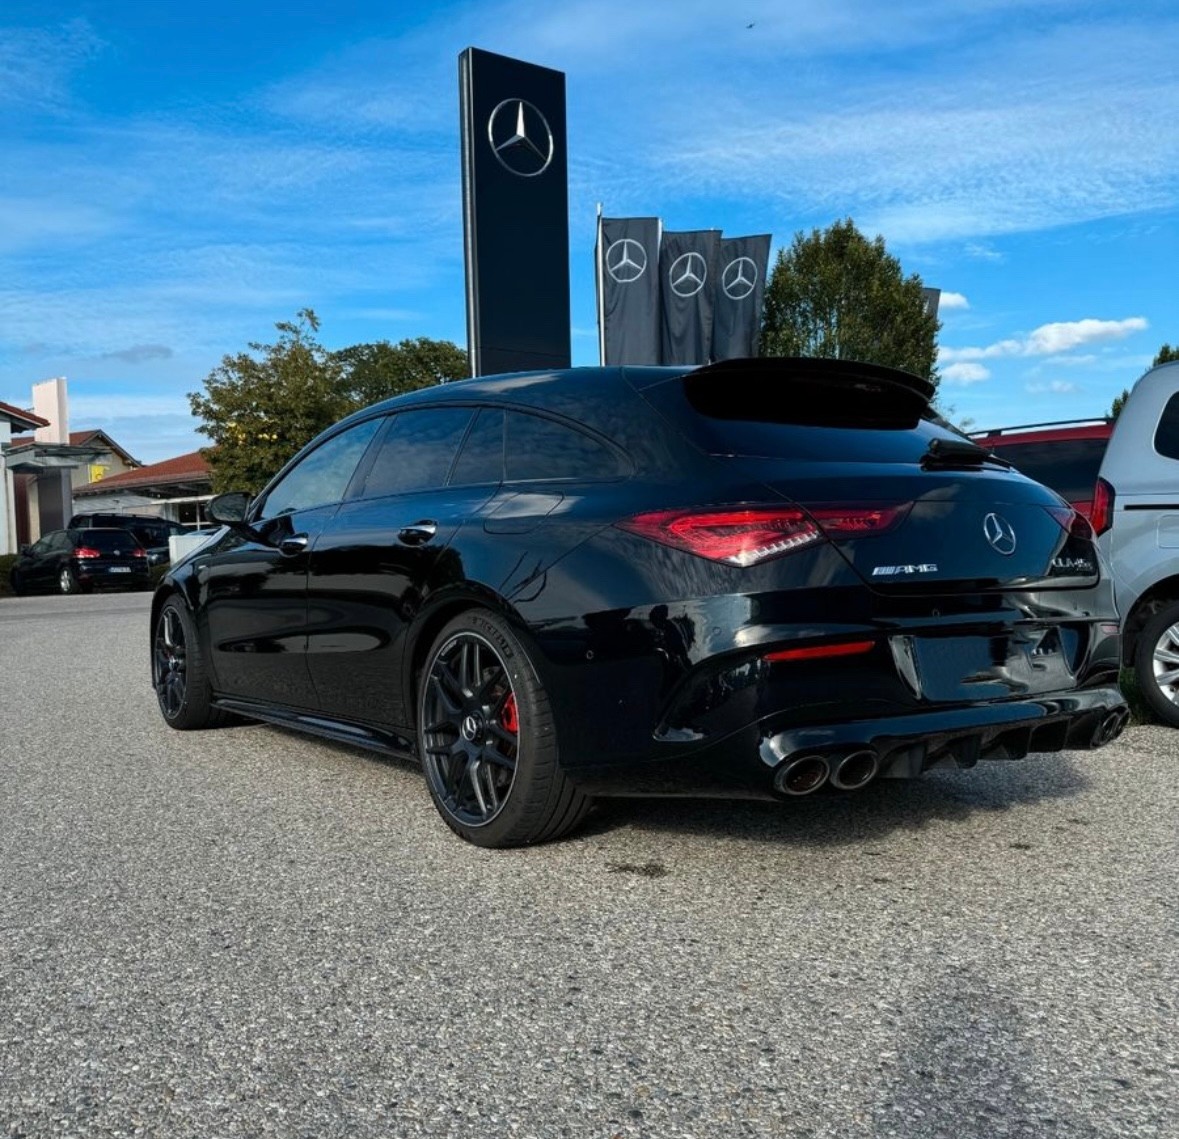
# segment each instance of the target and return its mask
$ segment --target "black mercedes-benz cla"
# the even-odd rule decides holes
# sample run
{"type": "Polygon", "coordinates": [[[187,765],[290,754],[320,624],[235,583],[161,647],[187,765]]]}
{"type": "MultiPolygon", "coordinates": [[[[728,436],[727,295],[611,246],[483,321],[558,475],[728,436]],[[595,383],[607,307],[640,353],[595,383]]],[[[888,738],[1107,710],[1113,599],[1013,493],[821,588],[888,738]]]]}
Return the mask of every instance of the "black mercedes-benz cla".
{"type": "Polygon", "coordinates": [[[413,393],[361,410],[313,440],[255,498],[227,493],[211,503],[221,534],[173,567],[154,597],[151,618],[152,677],[165,720],[176,729],[207,728],[239,715],[417,758],[441,816],[463,838],[493,848],[553,839],[577,825],[597,794],[684,794],[782,798],[915,776],[930,768],[1104,744],[1123,730],[1128,714],[1117,686],[1119,626],[1088,523],[1057,496],[937,421],[927,381],[891,369],[832,360],[760,359],[695,368],[592,368],[467,380],[413,393]]]}

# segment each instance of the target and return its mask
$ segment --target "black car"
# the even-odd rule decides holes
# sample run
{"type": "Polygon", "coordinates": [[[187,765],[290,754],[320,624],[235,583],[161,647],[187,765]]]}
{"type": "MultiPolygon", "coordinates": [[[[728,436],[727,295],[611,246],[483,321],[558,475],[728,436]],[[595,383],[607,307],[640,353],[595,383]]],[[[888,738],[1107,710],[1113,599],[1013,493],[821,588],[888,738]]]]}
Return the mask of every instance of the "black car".
{"type": "Polygon", "coordinates": [[[10,586],[17,595],[35,591],[54,591],[65,593],[89,592],[96,587],[134,589],[147,589],[151,584],[146,552],[127,530],[112,528],[58,529],[47,533],[32,546],[23,546],[10,571],[10,586]]]}
{"type": "Polygon", "coordinates": [[[69,522],[69,528],[100,527],[118,527],[129,531],[134,535],[139,545],[145,549],[150,566],[162,565],[170,560],[169,537],[189,534],[193,530],[180,523],[155,516],[124,514],[105,512],[91,512],[74,515],[69,522]]]}
{"type": "Polygon", "coordinates": [[[832,360],[736,360],[698,369],[614,368],[500,376],[452,383],[402,396],[355,414],[313,440],[256,498],[222,494],[210,507],[225,532],[173,567],[154,597],[150,627],[154,683],[165,720],[176,729],[209,727],[234,713],[418,758],[439,811],[456,832],[478,845],[505,846],[555,838],[579,823],[595,794],[708,794],[771,798],[864,787],[878,777],[914,777],[932,766],[1100,745],[1121,732],[1128,715],[1117,685],[1119,629],[1088,524],[1053,493],[934,420],[929,382],[891,369],[832,360]]]}

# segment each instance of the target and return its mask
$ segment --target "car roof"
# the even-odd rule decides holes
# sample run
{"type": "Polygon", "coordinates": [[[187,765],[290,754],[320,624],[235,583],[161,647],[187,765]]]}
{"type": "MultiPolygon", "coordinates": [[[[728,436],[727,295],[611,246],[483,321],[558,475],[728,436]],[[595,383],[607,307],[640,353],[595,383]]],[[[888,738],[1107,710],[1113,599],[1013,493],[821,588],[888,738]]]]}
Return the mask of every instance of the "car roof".
{"type": "Polygon", "coordinates": [[[969,432],[969,438],[974,442],[991,447],[1029,443],[1094,439],[1107,440],[1113,432],[1113,421],[1108,419],[1097,419],[1023,425],[969,432]]]}

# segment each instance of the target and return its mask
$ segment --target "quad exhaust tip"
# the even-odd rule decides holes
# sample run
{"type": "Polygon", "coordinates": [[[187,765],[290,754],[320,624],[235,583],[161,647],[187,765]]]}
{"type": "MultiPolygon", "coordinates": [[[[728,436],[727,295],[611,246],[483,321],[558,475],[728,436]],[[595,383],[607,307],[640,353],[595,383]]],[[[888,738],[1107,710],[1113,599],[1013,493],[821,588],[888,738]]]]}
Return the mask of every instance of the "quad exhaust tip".
{"type": "Polygon", "coordinates": [[[804,796],[818,790],[827,781],[829,774],[829,767],[826,759],[820,755],[803,755],[782,765],[775,776],[774,783],[776,788],[780,793],[791,796],[804,796]]]}
{"type": "Polygon", "coordinates": [[[1122,707],[1109,712],[1100,722],[1093,735],[1092,746],[1099,747],[1116,740],[1124,731],[1130,719],[1130,713],[1127,707],[1122,707]]]}
{"type": "Polygon", "coordinates": [[[868,784],[878,772],[880,763],[877,753],[870,749],[861,749],[847,754],[836,763],[830,777],[831,784],[841,790],[856,790],[868,784]]]}

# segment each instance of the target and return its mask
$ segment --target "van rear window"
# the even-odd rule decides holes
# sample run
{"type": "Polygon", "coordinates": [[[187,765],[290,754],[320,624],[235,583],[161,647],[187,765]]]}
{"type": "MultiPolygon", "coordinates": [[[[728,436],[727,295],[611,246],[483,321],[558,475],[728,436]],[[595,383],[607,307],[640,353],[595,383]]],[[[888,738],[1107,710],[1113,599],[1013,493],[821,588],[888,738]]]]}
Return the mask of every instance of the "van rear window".
{"type": "Polygon", "coordinates": [[[113,529],[88,529],[81,532],[81,544],[85,546],[105,552],[116,550],[127,552],[136,547],[138,540],[129,531],[113,529]]]}
{"type": "Polygon", "coordinates": [[[1089,499],[1092,495],[1107,443],[1107,439],[1078,439],[991,445],[991,449],[1025,475],[1051,488],[1070,501],[1089,499]]]}

